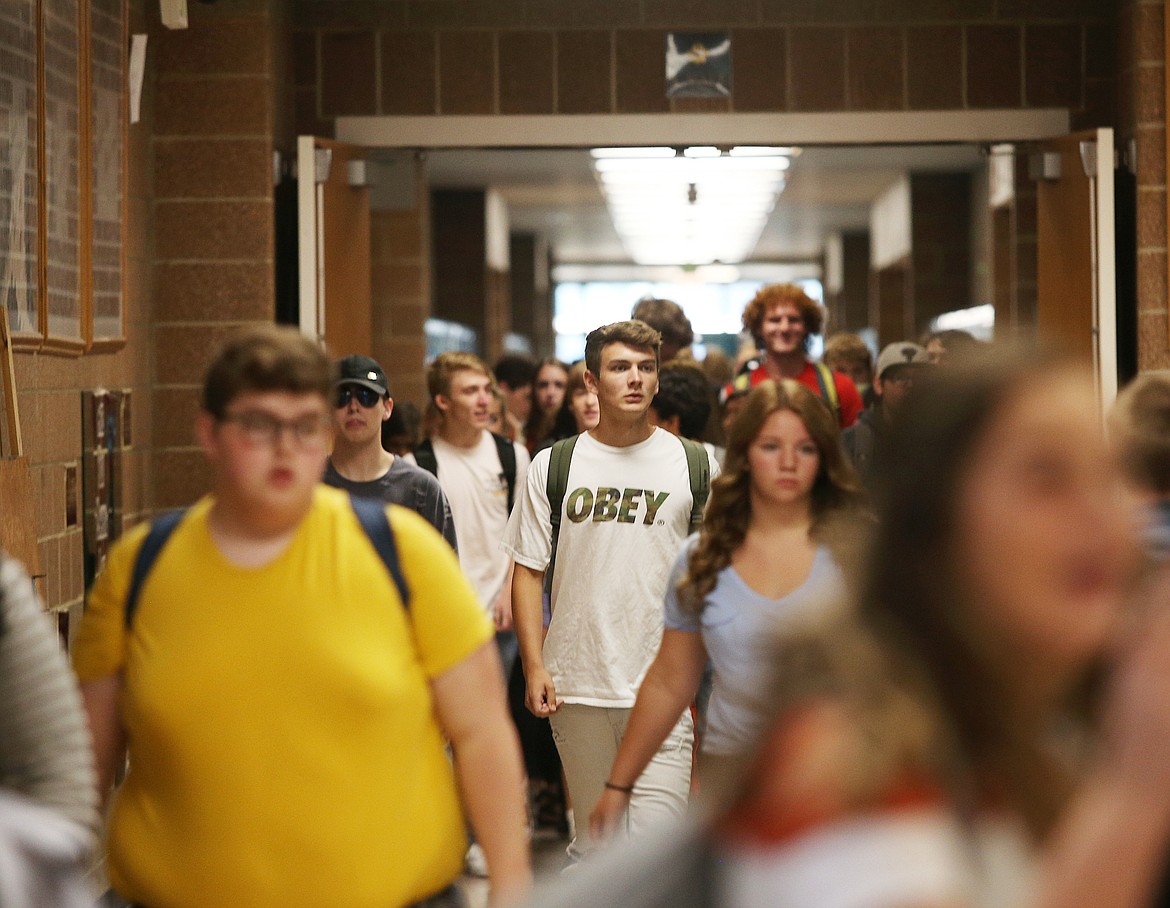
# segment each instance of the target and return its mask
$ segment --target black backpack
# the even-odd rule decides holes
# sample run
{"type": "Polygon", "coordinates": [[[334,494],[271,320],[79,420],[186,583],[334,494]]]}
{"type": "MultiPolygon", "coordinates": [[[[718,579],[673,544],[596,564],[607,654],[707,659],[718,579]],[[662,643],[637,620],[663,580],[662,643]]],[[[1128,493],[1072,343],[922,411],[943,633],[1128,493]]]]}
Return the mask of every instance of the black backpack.
{"type": "MultiPolygon", "coordinates": [[[[516,453],[513,443],[505,437],[496,433],[490,433],[496,446],[497,452],[507,486],[507,509],[511,512],[514,500],[514,490],[517,471],[516,453]]],[[[438,478],[438,465],[431,439],[425,439],[413,452],[416,464],[438,478]]]]}

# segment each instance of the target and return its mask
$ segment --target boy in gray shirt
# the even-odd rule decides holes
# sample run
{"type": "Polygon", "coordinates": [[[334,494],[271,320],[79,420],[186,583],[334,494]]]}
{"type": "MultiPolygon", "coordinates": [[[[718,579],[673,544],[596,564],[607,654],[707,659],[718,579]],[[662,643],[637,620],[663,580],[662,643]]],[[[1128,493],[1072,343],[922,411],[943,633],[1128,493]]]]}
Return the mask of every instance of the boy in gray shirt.
{"type": "Polygon", "coordinates": [[[353,496],[376,499],[406,507],[417,512],[432,524],[457,551],[455,527],[448,502],[436,478],[425,470],[384,450],[381,445],[381,425],[390,417],[393,407],[385,374],[378,363],[369,357],[351,354],[337,363],[339,375],[334,403],[335,442],[322,479],[326,484],[346,490],[353,496]]]}

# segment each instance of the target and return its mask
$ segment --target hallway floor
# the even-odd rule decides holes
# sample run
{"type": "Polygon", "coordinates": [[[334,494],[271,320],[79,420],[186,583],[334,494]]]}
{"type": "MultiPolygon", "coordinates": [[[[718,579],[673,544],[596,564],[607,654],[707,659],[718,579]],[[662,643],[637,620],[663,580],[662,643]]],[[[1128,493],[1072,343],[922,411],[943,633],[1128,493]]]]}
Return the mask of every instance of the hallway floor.
{"type": "MultiPolygon", "coordinates": [[[[538,883],[543,879],[556,874],[565,866],[567,859],[565,850],[568,844],[568,838],[541,831],[534,839],[532,846],[532,858],[535,877],[538,883]]],[[[488,884],[485,878],[463,875],[457,883],[467,899],[469,908],[486,908],[488,895],[488,884]]]]}

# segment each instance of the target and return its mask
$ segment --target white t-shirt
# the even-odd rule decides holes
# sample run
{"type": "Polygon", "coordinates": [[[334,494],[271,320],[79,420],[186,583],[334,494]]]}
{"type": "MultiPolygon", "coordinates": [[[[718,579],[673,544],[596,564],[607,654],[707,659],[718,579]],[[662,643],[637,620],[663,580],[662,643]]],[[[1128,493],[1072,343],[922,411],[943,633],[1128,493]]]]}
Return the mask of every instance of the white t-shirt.
{"type": "Polygon", "coordinates": [[[672,822],[602,853],[576,870],[538,888],[529,905],[544,908],[575,908],[582,905],[620,905],[624,908],[669,908],[705,906],[724,908],[868,908],[917,905],[961,905],[970,908],[1023,908],[1036,900],[1037,858],[1021,824],[1008,817],[983,817],[961,820],[945,805],[927,805],[831,819],[775,843],[737,843],[713,826],[716,816],[695,810],[687,822],[672,822]]]}
{"type": "Polygon", "coordinates": [[[1022,825],[1008,817],[980,817],[965,826],[946,806],[938,805],[845,818],[812,830],[776,849],[732,848],[720,861],[725,898],[719,903],[740,908],[869,908],[880,905],[964,905],[973,908],[1024,908],[1035,893],[1035,859],[1022,825]]]}
{"type": "MultiPolygon", "coordinates": [[[[460,566],[472,583],[482,605],[488,610],[500,593],[510,566],[509,556],[500,550],[499,543],[508,521],[507,485],[496,444],[489,432],[484,431],[478,444],[470,448],[457,447],[438,437],[432,439],[440,485],[449,502],[459,544],[458,551],[460,566]]],[[[530,458],[524,446],[514,443],[517,465],[514,497],[518,500],[524,486],[530,458]]]]}
{"type": "MultiPolygon", "coordinates": [[[[544,646],[544,661],[560,696],[569,703],[608,707],[632,707],[643,678],[660,645],[663,627],[663,599],[669,570],[688,531],[692,501],[685,451],[678,437],[657,428],[647,440],[627,447],[604,446],[587,433],[579,437],[571,460],[551,592],[552,616],[544,646]]],[[[551,555],[551,528],[547,484],[550,449],[537,452],[504,537],[504,550],[518,563],[537,571],[546,570],[551,555]]],[[[711,463],[711,477],[718,474],[718,465],[711,463]]],[[[461,547],[464,533],[457,523],[461,547]]]]}

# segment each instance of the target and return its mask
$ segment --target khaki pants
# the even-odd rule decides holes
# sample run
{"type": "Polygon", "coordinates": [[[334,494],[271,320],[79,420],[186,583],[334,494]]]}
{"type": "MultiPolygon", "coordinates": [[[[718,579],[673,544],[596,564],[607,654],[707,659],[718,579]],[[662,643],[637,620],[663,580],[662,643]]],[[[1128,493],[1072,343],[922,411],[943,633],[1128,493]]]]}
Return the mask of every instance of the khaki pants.
{"type": "MultiPolygon", "coordinates": [[[[625,731],[631,709],[565,704],[550,716],[553,735],[562,763],[576,818],[576,834],[568,849],[569,858],[580,860],[597,847],[589,837],[588,818],[600,797],[625,731]]],[[[687,709],[635,784],[626,818],[626,833],[639,834],[649,827],[685,813],[690,789],[694,728],[691,713],[687,709]]]]}

